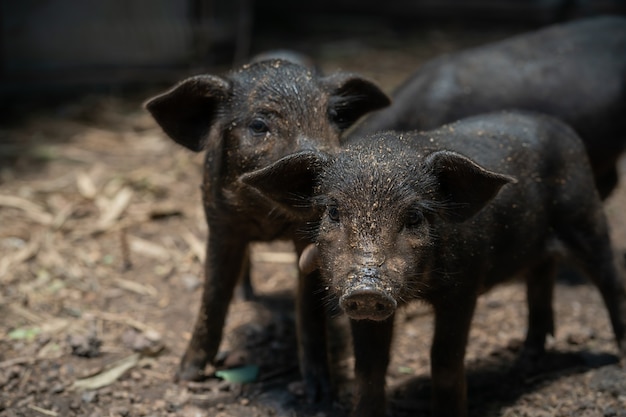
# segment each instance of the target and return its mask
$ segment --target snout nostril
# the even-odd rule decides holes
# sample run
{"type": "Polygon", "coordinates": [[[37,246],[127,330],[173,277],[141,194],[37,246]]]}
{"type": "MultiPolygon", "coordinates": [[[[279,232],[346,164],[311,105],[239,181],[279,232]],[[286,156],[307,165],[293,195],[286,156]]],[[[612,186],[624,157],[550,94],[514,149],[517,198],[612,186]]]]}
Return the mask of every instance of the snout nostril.
{"type": "Polygon", "coordinates": [[[353,311],[357,310],[358,308],[358,303],[355,301],[349,301],[346,306],[346,310],[353,311]]]}
{"type": "Polygon", "coordinates": [[[352,319],[361,319],[382,320],[390,316],[395,311],[397,304],[395,300],[388,294],[372,288],[362,288],[345,294],[340,300],[340,306],[352,319]]]}

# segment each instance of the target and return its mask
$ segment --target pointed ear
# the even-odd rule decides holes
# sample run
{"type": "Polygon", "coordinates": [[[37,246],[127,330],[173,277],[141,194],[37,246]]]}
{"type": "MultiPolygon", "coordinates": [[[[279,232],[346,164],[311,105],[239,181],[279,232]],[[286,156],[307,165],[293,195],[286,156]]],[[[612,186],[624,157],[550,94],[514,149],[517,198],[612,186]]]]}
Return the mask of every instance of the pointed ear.
{"type": "Polygon", "coordinates": [[[390,98],[374,83],[359,76],[353,74],[341,73],[337,73],[324,78],[324,82],[331,86],[331,93],[328,112],[331,121],[336,124],[341,131],[345,130],[352,126],[358,119],[367,113],[388,106],[391,102],[390,98]]]}
{"type": "Polygon", "coordinates": [[[265,197],[276,203],[291,215],[299,216],[311,214],[311,202],[314,192],[314,188],[323,166],[327,161],[329,157],[324,154],[313,151],[305,151],[289,155],[268,166],[258,170],[243,174],[238,178],[241,182],[255,189],[265,197]]]}
{"type": "Polygon", "coordinates": [[[496,196],[502,186],[508,183],[517,183],[516,179],[512,177],[487,170],[465,156],[449,151],[439,151],[428,155],[425,161],[425,166],[435,177],[437,193],[443,208],[440,214],[447,220],[461,222],[471,217],[480,211],[490,200],[496,196]]]}
{"type": "Polygon", "coordinates": [[[230,84],[225,79],[210,75],[201,75],[184,80],[168,91],[153,98],[145,103],[145,107],[151,114],[167,135],[181,145],[193,151],[198,152],[205,149],[209,131],[218,114],[223,102],[227,97],[230,89],[230,84]]]}

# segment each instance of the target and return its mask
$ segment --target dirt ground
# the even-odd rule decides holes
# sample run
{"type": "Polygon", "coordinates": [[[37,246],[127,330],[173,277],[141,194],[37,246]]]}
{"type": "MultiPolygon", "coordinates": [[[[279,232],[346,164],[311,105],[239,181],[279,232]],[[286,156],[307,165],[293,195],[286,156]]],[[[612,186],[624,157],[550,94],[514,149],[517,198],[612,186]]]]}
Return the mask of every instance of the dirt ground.
{"type": "MultiPolygon", "coordinates": [[[[348,415],[353,364],[345,318],[333,319],[333,352],[338,398],[332,410],[315,408],[303,398],[297,367],[292,294],[296,276],[295,257],[288,243],[259,244],[254,246],[252,279],[259,296],[257,302],[234,301],[230,310],[221,350],[261,369],[255,383],[235,384],[214,377],[200,383],[178,385],[171,380],[190,335],[201,295],[203,246],[207,231],[200,203],[201,156],[178,147],[164,136],[139,104],[156,90],[139,94],[87,96],[27,115],[0,130],[0,416],[103,416],[261,417],[278,416],[328,417],[348,415]]],[[[534,374],[520,380],[509,374],[525,331],[526,313],[524,287],[519,283],[504,284],[481,298],[475,315],[467,355],[471,417],[626,416],[626,372],[618,366],[617,351],[606,314],[596,290],[586,282],[559,282],[555,300],[557,333],[548,343],[549,354],[534,374]]],[[[322,41],[313,52],[325,71],[341,68],[366,74],[389,91],[423,61],[437,54],[505,36],[507,31],[461,32],[431,29],[393,39],[322,41]]],[[[414,304],[400,311],[387,381],[391,416],[429,416],[429,348],[433,321],[428,306],[414,304]]],[[[606,203],[613,239],[620,252],[626,251],[626,160],[622,159],[620,186],[606,203]]]]}

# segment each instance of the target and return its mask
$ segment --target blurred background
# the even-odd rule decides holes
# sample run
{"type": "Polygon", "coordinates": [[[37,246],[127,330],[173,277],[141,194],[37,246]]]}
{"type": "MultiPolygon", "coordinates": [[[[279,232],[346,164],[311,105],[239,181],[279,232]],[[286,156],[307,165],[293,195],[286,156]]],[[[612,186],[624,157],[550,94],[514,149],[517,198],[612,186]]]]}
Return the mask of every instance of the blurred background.
{"type": "Polygon", "coordinates": [[[358,43],[398,39],[427,27],[444,29],[450,26],[489,30],[495,27],[535,27],[558,21],[604,13],[626,13],[626,0],[389,0],[382,2],[375,0],[328,0],[306,1],[272,0],[95,0],[87,2],[79,0],[1,0],[0,5],[0,93],[5,97],[20,97],[26,94],[57,93],[73,91],[99,90],[168,82],[180,75],[244,62],[249,56],[265,48],[292,47],[314,56],[322,53],[320,40],[351,40],[338,46],[345,49],[358,48],[358,43]]]}

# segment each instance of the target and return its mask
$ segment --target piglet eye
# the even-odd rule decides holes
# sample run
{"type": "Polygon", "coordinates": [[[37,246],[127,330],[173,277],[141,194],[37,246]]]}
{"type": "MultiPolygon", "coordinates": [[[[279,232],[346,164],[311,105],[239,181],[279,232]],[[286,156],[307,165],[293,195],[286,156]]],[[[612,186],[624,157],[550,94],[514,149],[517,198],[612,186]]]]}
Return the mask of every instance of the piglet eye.
{"type": "Polygon", "coordinates": [[[335,206],[329,206],[327,210],[327,213],[330,220],[334,222],[338,222],[340,220],[340,216],[338,208],[335,206]]]}
{"type": "Polygon", "coordinates": [[[248,127],[249,127],[250,131],[255,135],[263,135],[269,132],[269,128],[267,124],[263,119],[257,118],[251,121],[248,127]]]}
{"type": "Polygon", "coordinates": [[[422,212],[418,210],[412,209],[414,210],[409,210],[406,215],[405,223],[406,227],[416,227],[420,225],[423,221],[424,220],[424,216],[422,212]]]}
{"type": "Polygon", "coordinates": [[[337,109],[332,108],[328,111],[328,115],[330,119],[330,120],[338,126],[340,130],[344,130],[350,127],[351,123],[344,117],[340,113],[337,109]]]}

